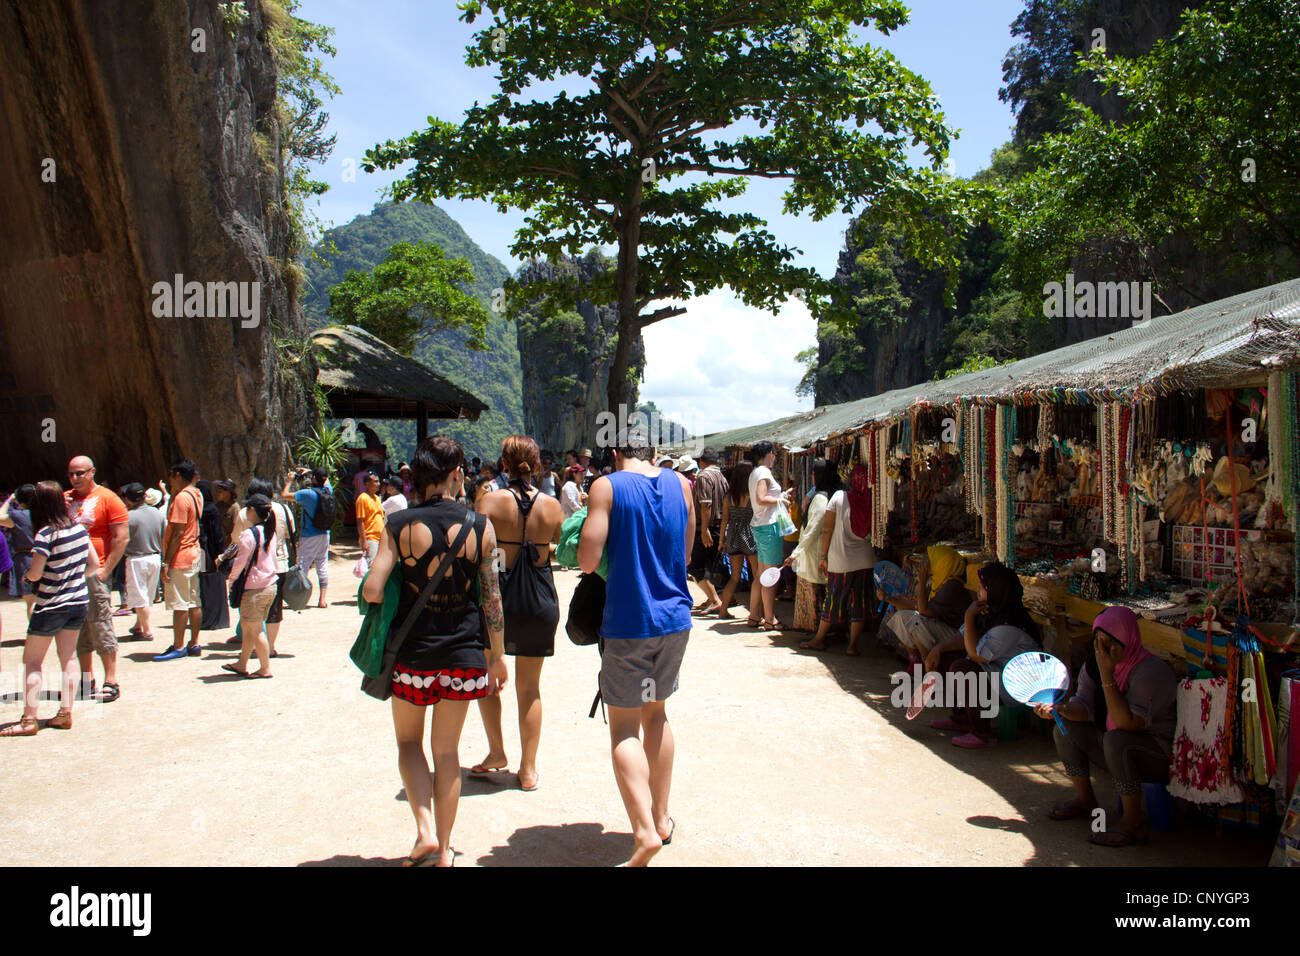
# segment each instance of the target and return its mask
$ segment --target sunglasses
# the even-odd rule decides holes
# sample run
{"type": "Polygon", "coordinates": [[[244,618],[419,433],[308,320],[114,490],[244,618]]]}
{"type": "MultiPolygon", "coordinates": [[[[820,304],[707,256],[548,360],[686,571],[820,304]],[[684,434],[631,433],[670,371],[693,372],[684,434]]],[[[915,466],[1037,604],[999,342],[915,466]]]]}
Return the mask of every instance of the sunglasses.
{"type": "Polygon", "coordinates": [[[85,470],[81,470],[69,471],[68,475],[71,478],[78,478],[83,476],[89,474],[92,469],[87,469],[85,470]]]}

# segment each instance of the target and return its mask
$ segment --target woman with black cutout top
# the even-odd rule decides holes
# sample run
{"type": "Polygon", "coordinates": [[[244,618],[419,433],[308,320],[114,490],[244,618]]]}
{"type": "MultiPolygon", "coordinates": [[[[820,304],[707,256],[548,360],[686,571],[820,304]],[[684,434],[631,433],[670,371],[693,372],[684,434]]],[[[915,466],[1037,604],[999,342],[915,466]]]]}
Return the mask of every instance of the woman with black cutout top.
{"type": "MultiPolygon", "coordinates": [[[[511,482],[506,489],[489,492],[480,499],[478,508],[502,534],[498,541],[505,631],[505,653],[515,657],[515,682],[522,756],[516,773],[520,788],[527,791],[537,790],[539,778],[536,763],[542,720],[540,676],[544,659],[554,654],[554,639],[559,617],[559,605],[550,560],[566,514],[559,500],[539,492],[530,482],[541,468],[539,450],[533,438],[512,435],[502,442],[502,459],[511,482]]],[[[508,768],[502,728],[502,705],[499,697],[480,698],[479,708],[489,743],[489,755],[469,772],[477,777],[508,768]]]]}
{"type": "Polygon", "coordinates": [[[398,629],[466,522],[473,524],[446,573],[401,646],[393,679],[392,705],[400,771],[417,827],[417,838],[405,865],[455,865],[450,839],[460,793],[459,741],[469,701],[496,694],[507,681],[500,593],[493,558],[496,542],[491,523],[454,500],[464,481],[464,454],[458,442],[444,435],[421,441],[411,464],[415,484],[421,491],[421,503],[390,516],[378,552],[363,587],[363,597],[372,604],[382,602],[386,581],[392,572],[402,575],[401,599],[391,628],[398,629]],[[423,743],[425,710],[433,707],[430,741],[435,773],[431,784],[423,743]]]}

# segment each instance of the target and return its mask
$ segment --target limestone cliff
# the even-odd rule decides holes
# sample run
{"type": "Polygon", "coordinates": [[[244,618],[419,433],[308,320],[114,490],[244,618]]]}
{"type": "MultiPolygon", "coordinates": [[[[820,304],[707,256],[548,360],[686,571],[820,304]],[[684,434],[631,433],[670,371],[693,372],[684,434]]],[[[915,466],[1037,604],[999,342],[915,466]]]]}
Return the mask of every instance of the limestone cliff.
{"type": "Polygon", "coordinates": [[[0,218],[7,236],[0,248],[0,413],[6,453],[0,456],[0,483],[62,476],[68,457],[81,453],[96,459],[101,483],[155,482],[176,457],[190,456],[209,477],[275,473],[288,459],[284,432],[295,433],[306,418],[305,384],[315,372],[306,364],[280,366],[271,323],[293,336],[304,330],[280,270],[288,235],[274,108],[277,78],[259,1],[242,22],[223,23],[217,0],[8,0],[0,5],[0,59],[6,67],[0,95],[0,218]],[[210,302],[189,318],[155,318],[155,283],[198,282],[260,284],[259,321],[219,315],[210,302]]]}
{"type": "MultiPolygon", "coordinates": [[[[541,447],[559,453],[570,448],[595,447],[600,426],[596,417],[607,406],[606,389],[617,329],[617,309],[613,304],[597,306],[589,300],[581,300],[576,311],[563,311],[547,316],[540,307],[529,308],[516,317],[523,376],[523,404],[527,434],[534,436],[541,447]]],[[[575,269],[580,280],[588,280],[610,266],[610,262],[595,251],[580,259],[566,260],[559,268],[575,269]]],[[[524,266],[516,277],[523,283],[552,276],[555,267],[545,262],[524,266]]],[[[638,334],[630,364],[639,377],[645,362],[644,344],[638,334]]],[[[637,397],[635,393],[628,397],[633,408],[637,397]]]]}

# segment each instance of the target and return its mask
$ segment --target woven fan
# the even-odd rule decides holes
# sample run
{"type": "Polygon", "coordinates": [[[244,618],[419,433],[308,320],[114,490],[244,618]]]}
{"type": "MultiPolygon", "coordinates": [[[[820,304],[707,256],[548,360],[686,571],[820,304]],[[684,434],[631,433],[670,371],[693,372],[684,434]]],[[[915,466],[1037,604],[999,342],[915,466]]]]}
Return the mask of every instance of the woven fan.
{"type": "MultiPolygon", "coordinates": [[[[1008,694],[1017,701],[1031,706],[1037,704],[1056,704],[1067,693],[1070,681],[1069,674],[1065,664],[1053,655],[1038,651],[1021,654],[1011,659],[1004,667],[1001,674],[1001,681],[1008,694]]],[[[1068,733],[1061,717],[1054,709],[1053,716],[1063,733],[1068,733]]]]}

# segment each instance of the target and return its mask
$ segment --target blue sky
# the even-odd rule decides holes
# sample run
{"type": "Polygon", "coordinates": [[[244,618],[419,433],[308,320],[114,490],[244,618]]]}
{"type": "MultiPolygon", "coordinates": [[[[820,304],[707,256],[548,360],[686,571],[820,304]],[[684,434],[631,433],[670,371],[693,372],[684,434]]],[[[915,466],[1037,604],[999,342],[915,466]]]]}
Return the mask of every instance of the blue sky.
{"type": "MultiPolygon", "coordinates": [[[[475,100],[484,101],[496,90],[491,68],[472,69],[464,64],[464,51],[472,32],[450,0],[303,0],[297,15],[335,28],[337,55],[327,65],[343,92],[326,104],[338,141],[332,159],[317,174],[331,185],[316,211],[326,223],[341,225],[370,210],[396,174],[356,172],[354,182],[343,179],[346,159],[357,163],[370,146],[427,127],[427,116],[455,122],[475,100]]],[[[793,355],[815,343],[815,325],[804,307],[794,300],[778,315],[747,308],[726,290],[686,303],[691,312],[646,330],[647,366],[641,393],[699,434],[769,420],[809,407],[810,401],[795,399],[794,387],[803,372],[793,355]],[[682,336],[690,336],[692,347],[682,349],[682,336]]],[[[985,167],[993,150],[1009,138],[1013,116],[998,98],[1002,60],[1011,45],[1010,25],[1023,6],[1023,0],[914,0],[909,24],[888,38],[872,31],[866,38],[891,50],[904,64],[930,82],[941,103],[949,125],[960,132],[951,149],[952,170],[966,177],[985,167]]],[[[834,272],[848,217],[836,214],[819,222],[782,213],[780,181],[752,181],[741,203],[764,218],[779,240],[802,251],[799,262],[827,276],[834,272]]],[[[517,264],[507,251],[523,216],[501,213],[484,202],[441,201],[441,205],[483,249],[513,268],[517,264]]]]}

